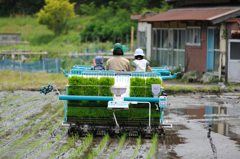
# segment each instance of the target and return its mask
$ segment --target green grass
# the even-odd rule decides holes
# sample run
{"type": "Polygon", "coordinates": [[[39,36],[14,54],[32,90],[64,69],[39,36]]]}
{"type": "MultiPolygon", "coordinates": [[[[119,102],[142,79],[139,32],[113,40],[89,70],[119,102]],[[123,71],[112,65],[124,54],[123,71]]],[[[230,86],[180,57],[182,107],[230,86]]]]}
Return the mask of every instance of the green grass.
{"type": "Polygon", "coordinates": [[[20,78],[20,74],[19,72],[11,71],[0,71],[0,91],[4,91],[21,90],[41,90],[42,85],[43,86],[46,86],[48,83],[56,85],[58,89],[64,89],[67,87],[65,87],[67,79],[63,74],[59,74],[41,73],[21,73],[21,81],[20,78]]]}
{"type": "Polygon", "coordinates": [[[223,91],[219,88],[221,87],[201,87],[201,88],[189,86],[171,86],[165,85],[164,88],[165,91],[173,93],[184,93],[195,92],[193,93],[200,92],[209,92],[220,93],[223,91]]]}

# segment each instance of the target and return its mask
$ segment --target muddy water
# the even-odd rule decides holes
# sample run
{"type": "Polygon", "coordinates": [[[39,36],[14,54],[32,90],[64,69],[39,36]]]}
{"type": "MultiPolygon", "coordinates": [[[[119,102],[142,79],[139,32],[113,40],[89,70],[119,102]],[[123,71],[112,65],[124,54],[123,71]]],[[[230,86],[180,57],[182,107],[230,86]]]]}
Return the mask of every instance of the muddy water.
{"type": "MultiPolygon", "coordinates": [[[[208,126],[211,125],[212,129],[211,135],[212,141],[216,148],[218,158],[238,158],[240,154],[240,94],[234,93],[228,93],[219,95],[195,94],[180,95],[168,96],[168,105],[164,112],[164,121],[173,125],[173,128],[166,128],[166,135],[159,138],[156,147],[154,158],[213,158],[213,152],[211,147],[209,138],[207,136],[208,130],[208,126]]],[[[39,92],[17,91],[13,93],[0,92],[0,118],[2,123],[0,126],[0,158],[17,158],[69,158],[72,150],[77,148],[81,145],[84,138],[77,139],[73,147],[68,147],[68,143],[70,139],[67,135],[67,129],[61,128],[61,123],[63,115],[63,111],[59,114],[55,114],[61,106],[54,106],[58,101],[58,97],[53,92],[46,96],[39,94],[39,92]],[[47,123],[36,129],[36,133],[22,142],[20,145],[13,145],[32,132],[34,127],[43,123],[47,123]],[[22,124],[26,124],[37,116],[41,116],[19,132],[18,132],[22,124]],[[49,117],[53,116],[50,121],[44,121],[49,117]],[[66,147],[63,152],[58,151],[66,147]],[[22,113],[15,113],[24,110],[22,113]]],[[[122,147],[114,158],[120,159],[131,158],[137,148],[137,138],[131,138],[127,137],[124,142],[122,147]]],[[[105,159],[110,157],[119,147],[119,138],[109,138],[106,144],[100,152],[95,158],[105,159]]],[[[152,146],[151,139],[142,139],[135,158],[147,158],[149,152],[152,146]]],[[[95,137],[89,146],[79,154],[78,158],[88,158],[88,154],[99,147],[103,137],[95,137]]]]}

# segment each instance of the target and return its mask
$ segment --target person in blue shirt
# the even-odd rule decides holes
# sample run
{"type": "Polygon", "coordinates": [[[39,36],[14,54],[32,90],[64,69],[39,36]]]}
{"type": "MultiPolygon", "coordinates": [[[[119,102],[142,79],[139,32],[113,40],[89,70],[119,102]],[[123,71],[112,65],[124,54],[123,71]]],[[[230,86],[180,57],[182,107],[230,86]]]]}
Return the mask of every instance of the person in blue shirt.
{"type": "Polygon", "coordinates": [[[103,60],[101,56],[96,56],[95,60],[96,66],[92,67],[91,70],[105,70],[105,68],[103,64],[103,60]]]}

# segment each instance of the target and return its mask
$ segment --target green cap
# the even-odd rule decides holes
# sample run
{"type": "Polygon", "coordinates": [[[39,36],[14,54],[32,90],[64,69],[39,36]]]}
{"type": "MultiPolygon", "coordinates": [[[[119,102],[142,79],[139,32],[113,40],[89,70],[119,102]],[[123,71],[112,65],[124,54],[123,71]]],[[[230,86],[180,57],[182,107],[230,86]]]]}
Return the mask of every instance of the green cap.
{"type": "Polygon", "coordinates": [[[116,43],[114,46],[114,50],[122,50],[122,45],[120,43],[116,43]]]}

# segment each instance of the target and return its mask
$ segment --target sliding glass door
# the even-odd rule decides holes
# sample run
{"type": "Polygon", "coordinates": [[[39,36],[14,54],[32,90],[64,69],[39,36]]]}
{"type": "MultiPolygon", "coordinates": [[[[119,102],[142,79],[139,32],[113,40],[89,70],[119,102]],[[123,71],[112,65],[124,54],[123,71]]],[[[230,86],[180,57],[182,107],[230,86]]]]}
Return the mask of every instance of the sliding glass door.
{"type": "Polygon", "coordinates": [[[152,59],[157,59],[159,66],[164,67],[168,67],[171,69],[173,69],[179,66],[179,64],[181,65],[184,70],[185,64],[185,47],[186,37],[186,33],[185,29],[153,29],[153,50],[152,59]]]}

